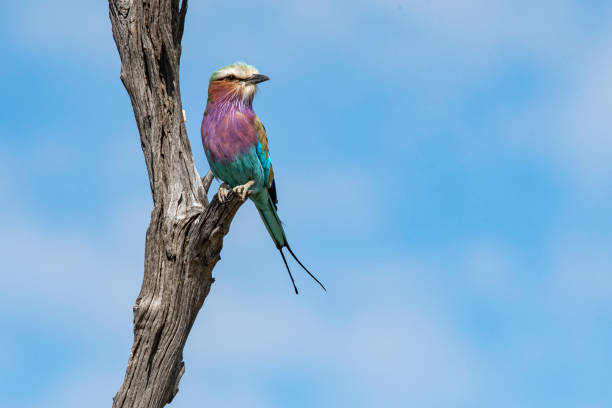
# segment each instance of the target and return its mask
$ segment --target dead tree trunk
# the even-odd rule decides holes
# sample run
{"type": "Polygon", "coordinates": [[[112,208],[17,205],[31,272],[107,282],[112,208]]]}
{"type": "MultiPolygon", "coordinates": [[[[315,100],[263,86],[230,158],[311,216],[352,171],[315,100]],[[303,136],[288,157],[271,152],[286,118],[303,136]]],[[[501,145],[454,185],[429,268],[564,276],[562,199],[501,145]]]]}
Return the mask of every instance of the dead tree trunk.
{"type": "Polygon", "coordinates": [[[113,400],[113,407],[163,407],[172,400],[178,390],[178,384],[184,371],[182,351],[191,328],[213,282],[212,269],[220,258],[223,239],[241,202],[233,192],[225,203],[221,203],[215,198],[209,203],[206,196],[212,177],[210,173],[202,181],[195,167],[183,119],[179,82],[179,66],[181,51],[181,41],[188,0],[142,0],[109,0],[110,16],[113,34],[121,59],[121,78],[131,100],[140,135],[141,144],[147,167],[154,206],[146,236],[144,276],[141,290],[134,307],[134,339],[124,381],[113,400]]]}

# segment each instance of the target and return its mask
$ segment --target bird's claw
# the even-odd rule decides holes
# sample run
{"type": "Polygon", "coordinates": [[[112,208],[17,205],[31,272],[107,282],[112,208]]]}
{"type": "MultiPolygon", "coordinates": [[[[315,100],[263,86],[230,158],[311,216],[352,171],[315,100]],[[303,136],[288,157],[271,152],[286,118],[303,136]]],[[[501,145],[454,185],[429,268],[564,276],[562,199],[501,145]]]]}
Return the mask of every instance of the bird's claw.
{"type": "Polygon", "coordinates": [[[250,187],[256,183],[252,180],[249,181],[243,185],[237,186],[232,189],[235,192],[240,195],[242,201],[245,201],[247,197],[253,191],[250,191],[250,187]]]}
{"type": "Polygon", "coordinates": [[[218,200],[223,203],[224,202],[226,201],[229,191],[229,187],[227,184],[223,183],[219,186],[219,188],[217,194],[218,200]]]}

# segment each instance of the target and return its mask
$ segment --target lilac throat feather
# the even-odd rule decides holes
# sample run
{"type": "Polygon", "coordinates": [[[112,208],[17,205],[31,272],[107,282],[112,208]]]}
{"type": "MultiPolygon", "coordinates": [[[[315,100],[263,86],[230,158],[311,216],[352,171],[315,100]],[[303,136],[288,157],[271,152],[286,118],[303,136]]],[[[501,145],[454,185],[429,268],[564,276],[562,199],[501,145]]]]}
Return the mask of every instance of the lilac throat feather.
{"type": "Polygon", "coordinates": [[[253,95],[245,95],[238,89],[232,89],[231,84],[223,83],[209,86],[209,98],[202,124],[202,140],[206,151],[213,161],[229,162],[235,159],[237,155],[246,153],[257,141],[253,125],[255,114],[252,108],[253,95]]]}

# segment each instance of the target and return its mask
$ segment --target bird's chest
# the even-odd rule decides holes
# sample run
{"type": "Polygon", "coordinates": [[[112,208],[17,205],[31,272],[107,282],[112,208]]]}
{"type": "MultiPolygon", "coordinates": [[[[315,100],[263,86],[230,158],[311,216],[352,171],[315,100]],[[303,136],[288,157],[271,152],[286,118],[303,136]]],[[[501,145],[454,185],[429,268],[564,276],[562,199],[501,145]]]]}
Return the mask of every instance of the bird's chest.
{"type": "Polygon", "coordinates": [[[228,163],[245,154],[256,144],[256,134],[253,126],[249,122],[245,114],[228,114],[223,116],[205,115],[202,124],[202,139],[209,161],[228,163]]]}

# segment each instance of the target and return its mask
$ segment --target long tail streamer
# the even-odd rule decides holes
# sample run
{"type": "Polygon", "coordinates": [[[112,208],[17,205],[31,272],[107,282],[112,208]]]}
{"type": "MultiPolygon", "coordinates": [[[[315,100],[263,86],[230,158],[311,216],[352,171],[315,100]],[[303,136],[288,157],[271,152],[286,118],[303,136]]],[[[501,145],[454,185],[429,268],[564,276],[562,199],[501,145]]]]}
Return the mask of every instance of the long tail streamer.
{"type": "MultiPolygon", "coordinates": [[[[298,263],[307,273],[311,278],[319,284],[324,291],[327,291],[324,285],[305,267],[299,259],[294,253],[288,244],[284,247],[286,247],[292,256],[298,263]]],[[[295,284],[294,279],[291,272],[283,252],[281,247],[278,252],[280,252],[283,260],[288,272],[296,294],[298,294],[298,290],[295,284]]]]}
{"type": "Polygon", "coordinates": [[[289,267],[283,252],[282,253],[282,248],[279,248],[279,251],[286,267],[290,277],[292,283],[296,294],[298,294],[298,290],[295,284],[294,279],[292,275],[289,267]]]}

